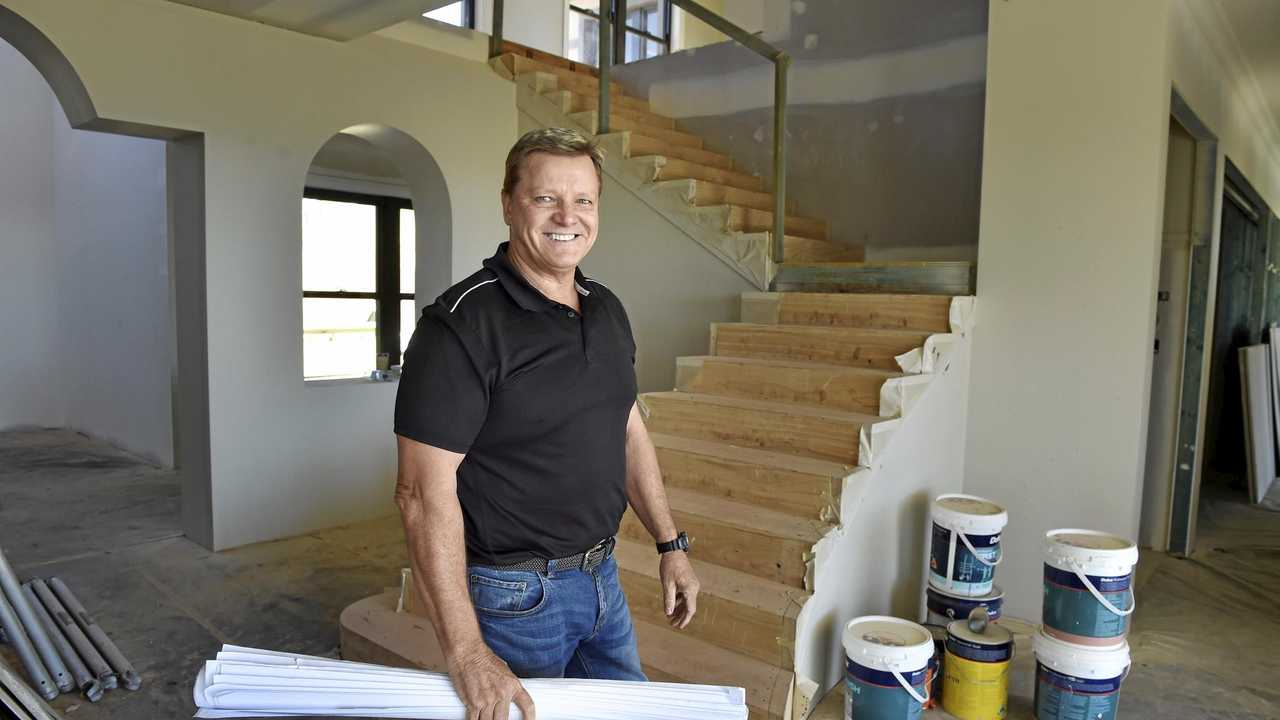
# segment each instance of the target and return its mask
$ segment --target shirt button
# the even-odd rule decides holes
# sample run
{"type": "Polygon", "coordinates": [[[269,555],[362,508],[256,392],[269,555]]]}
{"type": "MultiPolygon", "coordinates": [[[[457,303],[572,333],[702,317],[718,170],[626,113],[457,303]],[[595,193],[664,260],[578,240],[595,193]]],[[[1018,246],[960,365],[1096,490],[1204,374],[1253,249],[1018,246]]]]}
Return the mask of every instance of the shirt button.
{"type": "Polygon", "coordinates": [[[573,311],[568,311],[566,315],[570,318],[576,318],[577,314],[573,311]]]}

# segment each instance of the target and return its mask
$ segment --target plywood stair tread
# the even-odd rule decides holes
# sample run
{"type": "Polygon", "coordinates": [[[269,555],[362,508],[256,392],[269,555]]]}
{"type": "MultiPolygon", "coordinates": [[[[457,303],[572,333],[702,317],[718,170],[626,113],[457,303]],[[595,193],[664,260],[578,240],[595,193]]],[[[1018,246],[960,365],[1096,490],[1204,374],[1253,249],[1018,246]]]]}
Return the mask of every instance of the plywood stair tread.
{"type": "Polygon", "coordinates": [[[909,294],[970,295],[974,292],[974,267],[972,262],[955,261],[828,262],[785,262],[778,267],[774,280],[776,289],[780,291],[819,292],[893,292],[909,294]]]}
{"type": "Polygon", "coordinates": [[[656,181],[655,186],[679,192],[692,206],[736,205],[769,211],[773,209],[774,197],[771,193],[743,189],[707,180],[691,178],[656,181]]]}
{"type": "Polygon", "coordinates": [[[821,262],[863,262],[865,255],[864,248],[826,240],[796,236],[787,235],[784,240],[784,260],[788,263],[821,262]]]}
{"type": "Polygon", "coordinates": [[[879,421],[884,419],[876,415],[802,406],[788,403],[729,397],[699,393],[690,393],[675,391],[645,393],[642,397],[646,400],[667,400],[727,407],[739,410],[767,412],[817,418],[860,425],[879,421]]]}
{"type": "Polygon", "coordinates": [[[800,518],[757,505],[733,501],[679,488],[667,488],[668,502],[673,510],[714,521],[719,524],[752,533],[791,540],[816,543],[832,524],[815,519],[800,518]]]}
{"type": "Polygon", "coordinates": [[[726,355],[700,355],[698,356],[682,356],[677,358],[677,365],[686,364],[700,364],[708,362],[722,362],[766,367],[789,368],[829,371],[835,373],[871,377],[886,380],[897,377],[902,377],[903,373],[894,371],[801,360],[724,356],[726,355]]]}
{"type": "MultiPolygon", "coordinates": [[[[632,103],[627,103],[627,96],[620,96],[616,98],[611,95],[611,116],[623,116],[642,124],[665,130],[677,130],[675,121],[671,118],[638,108],[632,103]],[[621,98],[622,102],[613,102],[621,98]]],[[[596,111],[598,107],[598,95],[590,95],[565,89],[558,89],[543,93],[543,96],[557,104],[565,114],[596,111]]]]}
{"type": "Polygon", "coordinates": [[[700,164],[674,157],[658,155],[637,155],[633,153],[630,161],[651,181],[696,179],[758,193],[763,191],[763,181],[758,177],[744,173],[700,164]]]}
{"type": "Polygon", "coordinates": [[[643,128],[634,131],[626,130],[611,132],[601,137],[609,137],[617,134],[626,136],[627,157],[655,156],[674,157],[710,167],[732,170],[734,166],[733,160],[729,156],[709,150],[671,144],[645,134],[643,128]]]}
{"type": "Polygon", "coordinates": [[[911,330],[742,323],[714,323],[712,331],[712,354],[722,356],[804,360],[823,363],[876,368],[893,371],[898,368],[895,357],[923,345],[931,333],[911,330]]]}
{"type": "Polygon", "coordinates": [[[853,466],[825,460],[727,444],[657,432],[649,434],[656,447],[714,458],[752,464],[782,470],[835,478],[843,478],[855,470],[853,466]]]}
{"type": "MultiPolygon", "coordinates": [[[[701,149],[704,144],[701,137],[677,130],[671,130],[659,128],[640,122],[626,115],[610,112],[610,130],[636,131],[671,144],[701,149]]],[[[598,116],[598,111],[593,110],[568,114],[568,117],[593,133],[599,133],[598,116]]]]}
{"type": "Polygon", "coordinates": [[[922,332],[946,333],[950,331],[950,310],[952,298],[948,296],[930,295],[859,293],[744,292],[741,297],[742,318],[744,322],[771,324],[911,330],[922,332]]]}
{"type": "Polygon", "coordinates": [[[635,626],[638,647],[644,667],[651,680],[658,681],[710,684],[745,688],[751,720],[783,720],[793,676],[792,672],[736,652],[731,651],[664,626],[637,620],[635,626]]]}
{"type": "Polygon", "coordinates": [[[740,358],[718,355],[714,356],[685,356],[677,359],[677,389],[681,391],[786,403],[858,413],[879,413],[880,392],[885,382],[899,374],[886,370],[826,364],[800,360],[757,358],[740,358]]]}
{"type": "MultiPolygon", "coordinates": [[[[763,210],[742,206],[727,205],[722,207],[726,209],[728,214],[727,227],[732,230],[751,233],[756,232],[770,232],[773,227],[773,214],[771,210],[763,210]]],[[[800,216],[788,215],[784,220],[785,237],[795,236],[825,241],[827,237],[827,224],[825,220],[800,216]]]]}
{"type": "MultiPolygon", "coordinates": [[[[505,74],[511,78],[530,72],[541,72],[554,75],[569,89],[584,93],[598,92],[599,80],[594,73],[585,71],[580,65],[577,69],[570,69],[513,53],[506,53],[490,61],[498,63],[505,69],[505,74]]],[[[610,94],[625,95],[620,84],[610,81],[610,94]]]]}

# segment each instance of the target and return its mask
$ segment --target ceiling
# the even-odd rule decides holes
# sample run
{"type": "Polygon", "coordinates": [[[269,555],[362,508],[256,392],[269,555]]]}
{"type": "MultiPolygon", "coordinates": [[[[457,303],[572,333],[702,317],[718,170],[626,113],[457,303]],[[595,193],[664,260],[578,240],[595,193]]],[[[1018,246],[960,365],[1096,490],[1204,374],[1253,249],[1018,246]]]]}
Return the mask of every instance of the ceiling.
{"type": "Polygon", "coordinates": [[[452,0],[169,0],[177,3],[299,32],[341,41],[353,39],[420,15],[424,12],[449,4],[452,0]]]}
{"type": "Polygon", "coordinates": [[[1238,45],[1241,57],[1251,70],[1263,100],[1270,112],[1272,128],[1280,128],[1280,3],[1275,0],[1212,0],[1213,5],[1217,8],[1238,45]]]}

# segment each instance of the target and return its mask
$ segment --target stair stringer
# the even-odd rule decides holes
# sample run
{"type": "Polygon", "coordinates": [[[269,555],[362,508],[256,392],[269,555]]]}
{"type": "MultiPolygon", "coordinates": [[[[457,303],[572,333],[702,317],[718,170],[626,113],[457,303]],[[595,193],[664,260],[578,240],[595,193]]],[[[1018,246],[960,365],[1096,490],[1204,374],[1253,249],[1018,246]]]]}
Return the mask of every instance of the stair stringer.
{"type": "MultiPolygon", "coordinates": [[[[671,224],[761,290],[767,290],[774,270],[769,254],[769,234],[731,231],[726,228],[727,212],[693,207],[686,191],[678,185],[655,183],[651,169],[646,173],[646,163],[633,163],[628,156],[629,132],[618,132],[597,136],[605,156],[603,171],[609,177],[625,188],[671,224]]],[[[590,135],[595,129],[582,125],[563,112],[562,108],[541,94],[555,89],[555,76],[539,73],[526,73],[516,77],[518,110],[536,123],[545,127],[572,127],[590,135]]]]}
{"type": "Polygon", "coordinates": [[[842,628],[851,618],[864,615],[892,615],[915,620],[923,616],[928,548],[930,503],[936,495],[962,490],[973,298],[958,298],[953,303],[952,330],[932,366],[932,375],[904,377],[896,388],[882,390],[882,415],[893,415],[893,404],[907,414],[865,428],[859,469],[844,479],[839,523],[814,545],[805,584],[813,593],[798,614],[794,644],[793,720],[807,718],[826,694],[845,674],[842,628]]]}

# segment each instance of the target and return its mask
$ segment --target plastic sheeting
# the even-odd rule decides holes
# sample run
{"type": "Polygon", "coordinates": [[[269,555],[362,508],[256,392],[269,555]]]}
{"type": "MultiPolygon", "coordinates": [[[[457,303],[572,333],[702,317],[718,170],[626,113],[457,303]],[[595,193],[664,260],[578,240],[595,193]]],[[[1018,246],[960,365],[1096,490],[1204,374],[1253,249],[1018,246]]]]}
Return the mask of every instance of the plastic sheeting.
{"type": "MultiPolygon", "coordinates": [[[[467,715],[446,674],[404,669],[228,645],[224,645],[215,660],[208,661],[195,680],[194,695],[198,718],[302,716],[404,718],[428,720],[460,720],[467,715]]],[[[522,679],[541,720],[592,720],[611,717],[621,720],[661,720],[676,717],[692,720],[746,720],[748,713],[743,688],[683,684],[564,679],[522,679]]],[[[510,717],[517,720],[522,716],[513,704],[510,717]]]]}

